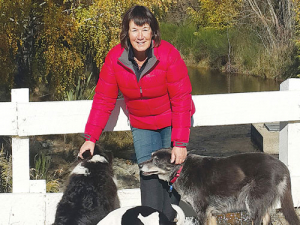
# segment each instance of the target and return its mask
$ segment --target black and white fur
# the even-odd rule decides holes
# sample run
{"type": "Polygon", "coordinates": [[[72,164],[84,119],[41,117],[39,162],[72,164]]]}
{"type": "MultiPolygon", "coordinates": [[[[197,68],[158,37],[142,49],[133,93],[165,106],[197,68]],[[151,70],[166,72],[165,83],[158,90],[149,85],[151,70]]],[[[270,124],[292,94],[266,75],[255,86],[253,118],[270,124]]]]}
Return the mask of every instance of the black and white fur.
{"type": "MultiPolygon", "coordinates": [[[[291,192],[291,184],[289,170],[281,161],[267,154],[261,153],[246,153],[225,157],[205,157],[193,154],[188,154],[179,177],[173,185],[184,201],[190,204],[196,213],[200,224],[212,223],[217,221],[210,216],[217,214],[246,210],[248,213],[254,225],[266,224],[270,224],[270,219],[269,212],[280,200],[283,214],[290,225],[300,225],[299,219],[295,212],[291,192]]],[[[171,149],[162,149],[153,153],[152,158],[139,166],[144,175],[158,174],[159,178],[166,181],[170,181],[175,175],[181,165],[177,165],[170,163],[171,153],[171,149]]]]}
{"type": "Polygon", "coordinates": [[[101,153],[97,145],[93,156],[89,156],[83,160],[80,161],[70,174],[69,181],[63,194],[62,198],[58,204],[55,219],[54,225],[95,225],[108,214],[112,211],[120,207],[119,200],[117,193],[117,188],[113,178],[112,159],[101,153]]]}
{"type": "Polygon", "coordinates": [[[178,221],[176,222],[170,222],[166,216],[162,213],[152,208],[147,206],[125,207],[120,208],[115,210],[110,213],[102,220],[97,225],[183,225],[184,223],[185,217],[184,213],[180,207],[176,205],[172,205],[174,209],[175,209],[177,213],[178,221]]]}

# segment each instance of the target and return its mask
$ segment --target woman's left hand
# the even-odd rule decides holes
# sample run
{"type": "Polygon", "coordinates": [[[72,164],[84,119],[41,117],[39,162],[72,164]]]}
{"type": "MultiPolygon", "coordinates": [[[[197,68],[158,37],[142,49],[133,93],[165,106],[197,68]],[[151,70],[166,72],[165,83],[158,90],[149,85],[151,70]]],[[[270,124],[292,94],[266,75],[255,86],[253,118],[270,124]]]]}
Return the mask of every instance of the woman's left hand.
{"type": "Polygon", "coordinates": [[[177,146],[173,147],[171,155],[171,163],[180,164],[182,164],[185,160],[187,156],[187,151],[186,147],[175,147],[177,146]]]}

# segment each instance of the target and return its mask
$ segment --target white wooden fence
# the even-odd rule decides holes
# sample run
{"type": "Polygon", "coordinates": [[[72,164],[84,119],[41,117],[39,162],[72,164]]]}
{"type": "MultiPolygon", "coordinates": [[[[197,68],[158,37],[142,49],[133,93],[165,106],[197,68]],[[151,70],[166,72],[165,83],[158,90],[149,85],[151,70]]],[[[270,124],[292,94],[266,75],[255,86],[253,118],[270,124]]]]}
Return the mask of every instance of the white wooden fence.
{"type": "MultiPolygon", "coordinates": [[[[0,224],[6,224],[49,224],[53,222],[56,205],[61,197],[61,193],[55,194],[45,193],[45,180],[35,181],[29,179],[29,136],[37,135],[83,133],[85,124],[91,107],[91,101],[29,102],[29,89],[12,89],[11,102],[0,103],[0,136],[12,136],[13,174],[13,193],[0,194],[0,224]]],[[[196,112],[194,116],[194,126],[207,126],[275,122],[280,122],[279,153],[279,157],[290,169],[292,180],[292,189],[295,206],[300,206],[300,109],[300,79],[289,79],[281,84],[280,91],[247,93],[210,95],[192,96],[196,106],[196,112]]],[[[119,99],[105,130],[114,131],[129,130],[128,120],[126,115],[124,101],[119,99]]],[[[122,206],[139,204],[139,194],[137,189],[119,191],[122,206]]]]}

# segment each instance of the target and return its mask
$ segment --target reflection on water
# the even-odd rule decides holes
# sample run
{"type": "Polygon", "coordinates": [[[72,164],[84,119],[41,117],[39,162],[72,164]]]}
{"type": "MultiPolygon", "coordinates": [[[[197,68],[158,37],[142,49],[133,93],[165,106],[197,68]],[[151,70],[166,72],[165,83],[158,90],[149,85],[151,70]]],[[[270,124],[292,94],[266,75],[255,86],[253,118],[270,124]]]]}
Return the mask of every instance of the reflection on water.
{"type": "Polygon", "coordinates": [[[193,95],[212,94],[235,93],[248,92],[271,91],[279,91],[279,83],[273,80],[265,79],[246,75],[234,74],[230,74],[222,73],[216,70],[210,70],[188,67],[189,74],[193,89],[192,93],[193,95]]]}

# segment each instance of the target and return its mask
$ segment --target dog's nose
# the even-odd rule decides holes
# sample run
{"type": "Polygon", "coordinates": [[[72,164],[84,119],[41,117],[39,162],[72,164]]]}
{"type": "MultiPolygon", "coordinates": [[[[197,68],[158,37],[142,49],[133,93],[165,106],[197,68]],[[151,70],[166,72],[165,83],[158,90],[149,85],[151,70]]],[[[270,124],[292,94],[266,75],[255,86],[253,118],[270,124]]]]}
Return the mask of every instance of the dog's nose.
{"type": "Polygon", "coordinates": [[[138,164],[140,170],[143,166],[143,164],[138,164]]]}

